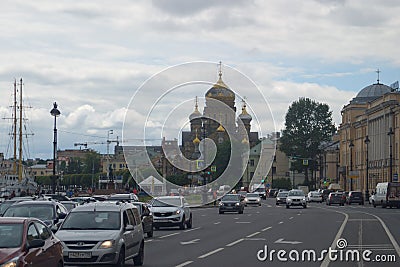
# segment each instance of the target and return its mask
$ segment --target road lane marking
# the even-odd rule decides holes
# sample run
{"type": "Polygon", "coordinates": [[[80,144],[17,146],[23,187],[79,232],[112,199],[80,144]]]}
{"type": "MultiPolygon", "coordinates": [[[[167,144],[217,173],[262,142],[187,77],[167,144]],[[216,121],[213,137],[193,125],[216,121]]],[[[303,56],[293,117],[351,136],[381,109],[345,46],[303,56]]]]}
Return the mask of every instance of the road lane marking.
{"type": "Polygon", "coordinates": [[[205,258],[211,255],[219,252],[220,251],[224,250],[224,248],[219,248],[215,250],[202,255],[197,258],[203,259],[201,258],[205,258]]]}
{"type": "Polygon", "coordinates": [[[153,239],[147,239],[149,240],[145,240],[145,243],[153,241],[153,239]]]}
{"type": "Polygon", "coordinates": [[[192,261],[187,261],[183,263],[175,266],[176,267],[182,267],[190,264],[194,262],[192,261]]]}
{"type": "Polygon", "coordinates": [[[293,219],[295,217],[290,217],[289,220],[293,219]]]}
{"type": "Polygon", "coordinates": [[[198,242],[197,241],[201,240],[199,239],[193,239],[195,240],[180,242],[181,246],[182,245],[194,244],[198,242]]]}
{"type": "Polygon", "coordinates": [[[365,219],[359,218],[361,219],[350,219],[347,221],[379,221],[376,219],[365,219]]]}
{"type": "Polygon", "coordinates": [[[226,245],[226,246],[230,247],[239,243],[243,241],[245,239],[242,238],[240,239],[239,239],[226,245]]]}
{"type": "Polygon", "coordinates": [[[269,207],[273,207],[269,204],[266,204],[268,208],[269,207]]]}
{"type": "MultiPolygon", "coordinates": [[[[337,243],[337,241],[341,236],[347,223],[349,216],[348,214],[343,212],[334,210],[334,212],[339,213],[345,215],[345,218],[342,223],[331,245],[331,249],[335,250],[337,243]]],[[[320,266],[323,267],[328,267],[330,261],[329,254],[329,252],[325,257],[323,261],[320,266]]],[[[329,211],[331,209],[321,208],[320,209],[328,210],[329,211]]]]}
{"type": "Polygon", "coordinates": [[[174,232],[176,233],[173,233],[166,235],[158,237],[161,238],[159,239],[164,238],[176,235],[181,234],[178,232],[174,232]]]}
{"type": "Polygon", "coordinates": [[[222,222],[216,222],[213,224],[217,225],[221,223],[222,222]]]}
{"type": "Polygon", "coordinates": [[[386,233],[393,245],[393,246],[400,257],[400,247],[399,245],[393,236],[390,231],[387,227],[386,225],[381,218],[373,214],[365,212],[361,212],[370,215],[371,215],[377,219],[378,219],[384,229],[386,233]]]}
{"type": "Polygon", "coordinates": [[[244,221],[245,222],[237,222],[235,223],[244,224],[250,223],[252,222],[248,222],[244,221]]]}
{"type": "Polygon", "coordinates": [[[282,221],[277,224],[283,224],[285,222],[282,221]]]}
{"type": "Polygon", "coordinates": [[[198,227],[190,229],[183,231],[185,232],[189,232],[197,230],[198,230],[202,227],[198,227]]]}
{"type": "Polygon", "coordinates": [[[262,232],[263,230],[263,232],[268,230],[272,228],[272,226],[270,226],[261,230],[262,232]]]}
{"type": "Polygon", "coordinates": [[[287,241],[282,238],[281,238],[277,240],[273,243],[284,244],[300,244],[303,242],[299,241],[287,241]]]}
{"type": "Polygon", "coordinates": [[[261,233],[262,232],[256,232],[247,236],[245,236],[249,238],[252,237],[261,233]]]}

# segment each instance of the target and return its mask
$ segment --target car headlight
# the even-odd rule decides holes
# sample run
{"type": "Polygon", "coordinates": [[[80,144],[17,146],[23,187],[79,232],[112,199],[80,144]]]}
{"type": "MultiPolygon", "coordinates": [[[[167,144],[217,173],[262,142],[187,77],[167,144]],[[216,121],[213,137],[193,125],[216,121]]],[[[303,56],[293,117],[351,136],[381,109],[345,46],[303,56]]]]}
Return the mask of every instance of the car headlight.
{"type": "Polygon", "coordinates": [[[221,206],[225,205],[221,202],[218,204],[221,206]]]}
{"type": "Polygon", "coordinates": [[[114,240],[105,240],[107,241],[103,241],[99,248],[105,249],[113,247],[113,246],[115,242],[114,240]]]}
{"type": "Polygon", "coordinates": [[[243,200],[247,202],[248,200],[248,198],[246,198],[243,200]]]}
{"type": "Polygon", "coordinates": [[[175,211],[174,214],[176,214],[176,215],[181,213],[181,209],[180,211],[179,209],[175,211]]]}
{"type": "Polygon", "coordinates": [[[7,262],[1,265],[0,266],[1,267],[16,267],[18,263],[19,257],[16,257],[7,262]]]}
{"type": "Polygon", "coordinates": [[[239,206],[241,204],[239,203],[235,203],[236,206],[239,206]]]}

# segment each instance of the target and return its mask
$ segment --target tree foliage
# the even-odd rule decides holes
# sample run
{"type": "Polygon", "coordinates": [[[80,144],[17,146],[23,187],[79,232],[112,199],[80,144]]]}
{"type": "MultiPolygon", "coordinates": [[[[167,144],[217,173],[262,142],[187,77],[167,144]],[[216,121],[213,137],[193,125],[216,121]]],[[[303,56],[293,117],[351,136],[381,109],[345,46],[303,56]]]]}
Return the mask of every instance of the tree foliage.
{"type": "Polygon", "coordinates": [[[335,126],[332,119],[332,112],[327,104],[319,103],[308,98],[299,98],[299,100],[292,103],[292,104],[289,108],[285,118],[285,128],[282,133],[279,149],[287,155],[293,157],[292,166],[292,170],[296,170],[305,173],[306,184],[308,182],[308,169],[315,170],[316,166],[315,161],[316,157],[320,152],[320,144],[325,141],[329,141],[336,130],[335,126]],[[309,165],[303,165],[303,159],[308,159],[309,165]]]}

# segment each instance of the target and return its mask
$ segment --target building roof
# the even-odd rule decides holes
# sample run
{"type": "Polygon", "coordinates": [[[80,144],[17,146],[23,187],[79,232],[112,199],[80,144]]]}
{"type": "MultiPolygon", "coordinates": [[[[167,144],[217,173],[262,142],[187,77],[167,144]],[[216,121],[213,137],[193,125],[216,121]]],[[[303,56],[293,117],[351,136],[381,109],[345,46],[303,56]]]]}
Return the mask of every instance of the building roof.
{"type": "Polygon", "coordinates": [[[367,86],[360,91],[357,95],[356,97],[351,100],[351,103],[365,103],[376,99],[382,96],[387,93],[391,92],[392,88],[386,85],[382,84],[380,82],[367,86]]]}

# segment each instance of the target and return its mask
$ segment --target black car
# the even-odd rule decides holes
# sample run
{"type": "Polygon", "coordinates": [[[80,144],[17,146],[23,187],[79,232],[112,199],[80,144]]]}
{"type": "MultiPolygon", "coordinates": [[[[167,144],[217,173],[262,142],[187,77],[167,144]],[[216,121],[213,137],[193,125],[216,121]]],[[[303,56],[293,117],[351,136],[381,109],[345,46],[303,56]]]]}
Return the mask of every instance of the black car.
{"type": "Polygon", "coordinates": [[[351,205],[353,203],[358,203],[360,205],[364,205],[364,198],[362,192],[358,191],[350,191],[347,197],[347,204],[351,205]]]}
{"type": "Polygon", "coordinates": [[[326,200],[326,203],[327,205],[338,204],[342,206],[343,206],[346,200],[345,194],[342,192],[333,192],[331,193],[330,193],[326,200]]]}
{"type": "Polygon", "coordinates": [[[141,217],[144,234],[145,232],[149,238],[153,236],[153,216],[149,208],[149,206],[147,203],[139,202],[132,202],[132,204],[136,206],[138,209],[140,217],[141,217]]]}
{"type": "Polygon", "coordinates": [[[241,201],[241,196],[238,194],[225,194],[221,199],[219,205],[219,214],[223,214],[225,212],[237,212],[240,214],[242,214],[244,210],[244,204],[242,200],[241,201]]]}
{"type": "Polygon", "coordinates": [[[43,221],[47,226],[51,227],[56,224],[61,220],[65,218],[69,211],[60,203],[55,201],[49,200],[37,200],[35,201],[25,201],[13,204],[7,209],[3,215],[3,217],[31,217],[39,219],[43,221]]]}

